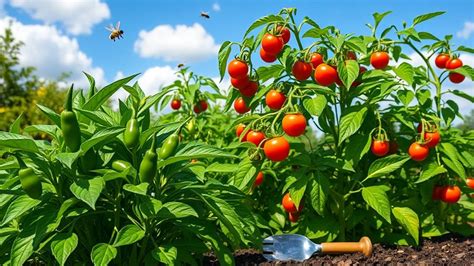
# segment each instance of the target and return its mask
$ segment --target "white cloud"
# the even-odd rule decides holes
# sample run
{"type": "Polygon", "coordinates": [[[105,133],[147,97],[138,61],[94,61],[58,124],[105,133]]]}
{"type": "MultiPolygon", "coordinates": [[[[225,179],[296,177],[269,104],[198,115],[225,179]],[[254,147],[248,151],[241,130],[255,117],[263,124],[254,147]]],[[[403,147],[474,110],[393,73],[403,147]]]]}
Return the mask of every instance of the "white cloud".
{"type": "Polygon", "coordinates": [[[220,5],[218,3],[214,3],[212,6],[212,10],[216,12],[219,12],[221,9],[220,5]]]}
{"type": "Polygon", "coordinates": [[[213,38],[200,24],[196,23],[191,26],[181,25],[177,25],[175,28],[170,25],[159,25],[150,31],[141,30],[138,39],[134,45],[134,49],[141,57],[148,58],[159,58],[169,62],[186,63],[200,61],[211,57],[217,55],[219,47],[215,42],[213,38]]]}
{"type": "Polygon", "coordinates": [[[463,29],[457,32],[457,37],[465,39],[468,39],[470,36],[474,31],[474,22],[473,22],[468,21],[464,23],[464,25],[463,29]]]}
{"type": "Polygon", "coordinates": [[[61,34],[54,26],[38,25],[30,25],[24,24],[10,17],[6,17],[0,20],[0,32],[3,32],[4,28],[8,27],[10,21],[12,22],[11,29],[16,39],[24,43],[20,51],[19,61],[22,66],[32,66],[37,69],[36,74],[41,77],[47,79],[57,79],[63,72],[70,72],[71,75],[68,81],[75,82],[78,87],[88,88],[88,82],[82,71],[89,73],[96,79],[96,84],[101,85],[105,84],[104,72],[102,68],[93,66],[92,59],[82,52],[76,39],[61,34]]]}
{"type": "Polygon", "coordinates": [[[58,22],[64,25],[68,32],[76,35],[81,34],[87,34],[91,33],[92,27],[103,20],[110,17],[110,12],[108,5],[100,0],[72,0],[67,1],[59,0],[38,0],[34,1],[30,0],[11,0],[10,4],[15,7],[23,9],[32,17],[43,21],[47,23],[51,23],[58,22]]]}
{"type": "MultiPolygon", "coordinates": [[[[151,95],[155,94],[160,91],[161,87],[169,85],[174,82],[177,78],[176,72],[179,70],[167,65],[162,67],[161,66],[157,66],[149,68],[138,78],[138,83],[146,95],[151,95]]],[[[119,89],[112,97],[112,104],[117,107],[119,99],[124,100],[128,97],[129,93],[122,89],[119,89]]],[[[115,81],[124,77],[123,71],[118,71],[115,76],[115,81]]]]}

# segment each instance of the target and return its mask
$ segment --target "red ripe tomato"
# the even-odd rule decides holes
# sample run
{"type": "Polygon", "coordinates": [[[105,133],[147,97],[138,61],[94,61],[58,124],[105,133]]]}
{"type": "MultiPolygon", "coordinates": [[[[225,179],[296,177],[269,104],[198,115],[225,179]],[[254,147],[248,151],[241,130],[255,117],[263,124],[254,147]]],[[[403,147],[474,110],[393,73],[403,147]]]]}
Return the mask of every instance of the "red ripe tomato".
{"type": "Polygon", "coordinates": [[[447,54],[440,54],[436,57],[435,62],[435,64],[438,68],[443,69],[445,68],[447,63],[450,59],[450,56],[447,54]]]}
{"type": "Polygon", "coordinates": [[[285,101],[286,101],[286,96],[282,93],[276,90],[270,90],[266,95],[265,101],[267,106],[272,110],[279,110],[283,106],[285,101]]]}
{"type": "Polygon", "coordinates": [[[250,81],[246,87],[242,89],[239,89],[240,92],[243,96],[248,97],[253,97],[256,93],[258,89],[258,83],[255,81],[250,81]]]}
{"type": "Polygon", "coordinates": [[[329,86],[333,84],[338,79],[338,75],[336,70],[332,67],[324,63],[320,64],[316,68],[314,75],[315,80],[321,85],[325,86],[329,86]]]}
{"type": "Polygon", "coordinates": [[[388,65],[390,58],[387,52],[381,51],[377,52],[376,52],[371,55],[370,60],[371,65],[376,69],[383,69],[388,66],[388,65]]]}
{"type": "Polygon", "coordinates": [[[442,195],[443,193],[443,189],[444,191],[445,187],[436,185],[433,187],[432,196],[432,200],[441,200],[442,195]]]}
{"type": "Polygon", "coordinates": [[[289,29],[285,27],[281,26],[278,26],[277,28],[277,32],[279,32],[284,44],[288,43],[290,39],[291,35],[291,33],[289,29]]]}
{"type": "Polygon", "coordinates": [[[286,193],[283,198],[282,201],[282,206],[284,207],[285,211],[290,213],[294,213],[298,212],[298,210],[296,206],[291,198],[289,193],[286,193]]]}
{"type": "Polygon", "coordinates": [[[420,133],[422,132],[422,128],[423,124],[421,123],[419,123],[417,127],[417,132],[420,133]]]}
{"type": "Polygon", "coordinates": [[[371,150],[373,154],[379,157],[386,155],[389,151],[390,150],[389,143],[388,141],[380,140],[373,140],[371,146],[371,150]]]}
{"type": "Polygon", "coordinates": [[[425,132],[424,137],[425,141],[427,141],[425,144],[427,147],[432,148],[436,146],[440,141],[440,135],[439,131],[435,131],[437,132],[425,132]]]}
{"type": "Polygon", "coordinates": [[[317,53],[313,53],[311,56],[310,62],[315,70],[320,64],[324,63],[323,56],[321,54],[317,53]]]}
{"type": "Polygon", "coordinates": [[[457,73],[451,72],[453,73],[449,73],[449,80],[453,83],[457,84],[462,82],[465,78],[465,76],[459,73],[457,73]]]}
{"type": "Polygon", "coordinates": [[[264,177],[263,172],[259,171],[254,182],[254,187],[256,187],[262,184],[264,180],[264,177]]]}
{"type": "Polygon", "coordinates": [[[198,114],[207,110],[208,106],[207,102],[204,100],[199,101],[196,105],[195,105],[193,109],[195,113],[197,113],[198,114]]]}
{"type": "Polygon", "coordinates": [[[250,81],[249,82],[248,76],[245,76],[245,77],[237,79],[235,78],[231,78],[231,82],[232,86],[238,89],[242,89],[247,87],[250,81]]]}
{"type": "MultiPolygon", "coordinates": [[[[236,129],[236,134],[239,139],[241,135],[245,129],[245,125],[243,124],[239,124],[236,129]]],[[[247,137],[249,133],[249,131],[247,131],[245,135],[241,138],[241,142],[243,142],[247,141],[247,137]]]]}
{"type": "Polygon", "coordinates": [[[248,141],[255,144],[256,146],[260,146],[260,145],[265,138],[266,137],[264,133],[259,131],[254,131],[250,130],[247,135],[247,141],[248,141]]]}
{"type": "Polygon", "coordinates": [[[447,203],[455,203],[460,199],[461,195],[461,191],[459,187],[455,185],[453,186],[449,186],[444,188],[441,195],[441,200],[447,203]]]}
{"type": "Polygon", "coordinates": [[[243,124],[239,124],[236,128],[236,133],[237,137],[241,137],[240,136],[245,129],[245,125],[243,124]]]}
{"type": "Polygon", "coordinates": [[[276,55],[272,54],[271,54],[267,52],[262,48],[260,50],[260,56],[263,61],[268,63],[272,63],[272,62],[276,61],[277,57],[276,55]]]}
{"type": "Polygon", "coordinates": [[[292,73],[295,78],[300,81],[308,79],[311,76],[312,68],[311,64],[303,61],[296,61],[292,68],[292,73]]]}
{"type": "Polygon", "coordinates": [[[474,178],[470,177],[469,176],[466,180],[466,183],[469,188],[474,189],[474,178]]]}
{"type": "Polygon", "coordinates": [[[249,69],[247,63],[238,59],[235,59],[231,61],[228,66],[228,72],[231,77],[234,78],[238,79],[243,78],[248,75],[247,74],[249,69]]]}
{"type": "Polygon", "coordinates": [[[412,159],[416,161],[422,161],[426,159],[428,157],[429,153],[429,148],[425,145],[421,144],[417,142],[415,142],[410,145],[408,152],[411,158],[412,159]]]}
{"type": "Polygon", "coordinates": [[[295,223],[298,221],[299,217],[299,213],[288,213],[288,215],[290,222],[295,223]]]}
{"type": "Polygon", "coordinates": [[[171,108],[175,110],[176,110],[180,109],[181,105],[181,101],[178,99],[173,99],[171,103],[171,108]]]}
{"type": "Polygon", "coordinates": [[[264,143],[264,152],[266,156],[266,157],[272,161],[282,161],[286,159],[288,157],[290,149],[290,146],[287,140],[283,137],[275,137],[275,138],[268,140],[264,143]]]}
{"type": "Polygon", "coordinates": [[[282,49],[284,44],[282,39],[277,36],[268,33],[266,34],[265,34],[262,40],[262,47],[265,51],[266,52],[270,54],[276,55],[280,53],[282,49]]]}
{"type": "Polygon", "coordinates": [[[346,54],[346,59],[351,60],[357,60],[357,58],[356,54],[352,51],[348,51],[346,54]]]}
{"type": "Polygon", "coordinates": [[[453,58],[455,59],[449,59],[451,60],[447,61],[446,65],[446,69],[450,70],[455,69],[459,67],[463,66],[463,64],[462,60],[458,58],[453,58]]]}
{"type": "Polygon", "coordinates": [[[251,110],[246,106],[245,100],[244,102],[243,98],[239,97],[234,102],[234,108],[237,113],[242,114],[246,113],[247,112],[251,110]]]}
{"type": "Polygon", "coordinates": [[[285,133],[290,136],[296,137],[302,135],[305,131],[307,123],[306,124],[306,119],[302,114],[299,113],[295,114],[286,114],[282,121],[282,127],[285,133]]]}

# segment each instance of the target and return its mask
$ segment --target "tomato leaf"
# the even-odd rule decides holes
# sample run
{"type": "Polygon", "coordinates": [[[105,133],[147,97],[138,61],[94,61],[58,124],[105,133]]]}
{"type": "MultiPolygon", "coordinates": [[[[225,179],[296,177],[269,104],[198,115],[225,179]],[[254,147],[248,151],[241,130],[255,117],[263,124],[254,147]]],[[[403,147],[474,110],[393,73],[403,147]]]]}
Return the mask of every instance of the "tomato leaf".
{"type": "Polygon", "coordinates": [[[366,203],[379,214],[389,223],[391,223],[390,210],[390,203],[386,193],[382,187],[383,186],[371,186],[369,187],[364,187],[362,190],[362,196],[366,203]]]}
{"type": "Polygon", "coordinates": [[[303,101],[303,105],[310,114],[314,116],[320,116],[327,104],[327,100],[325,96],[321,94],[317,94],[314,98],[305,98],[303,101]]]}
{"type": "Polygon", "coordinates": [[[395,155],[392,155],[378,159],[375,161],[370,165],[367,178],[364,181],[371,178],[380,177],[388,174],[398,169],[406,162],[411,158],[404,156],[395,155]]]}
{"type": "Polygon", "coordinates": [[[414,99],[415,95],[413,91],[409,90],[398,90],[397,93],[398,99],[403,103],[405,107],[408,107],[412,100],[414,99]]]}
{"type": "Polygon", "coordinates": [[[312,180],[310,188],[311,201],[312,205],[315,210],[319,215],[324,216],[324,212],[327,199],[329,190],[329,181],[328,179],[325,175],[317,173],[312,180]]]}
{"type": "Polygon", "coordinates": [[[470,53],[474,53],[474,49],[469,47],[463,46],[462,45],[458,47],[457,50],[460,51],[470,53]]]}
{"type": "Polygon", "coordinates": [[[437,175],[447,172],[447,170],[441,165],[436,164],[438,163],[431,163],[423,166],[423,169],[418,180],[414,183],[419,183],[424,182],[428,180],[437,175]]]}
{"type": "Polygon", "coordinates": [[[67,259],[73,252],[76,248],[78,244],[78,238],[76,234],[74,233],[60,233],[55,236],[51,243],[51,251],[53,255],[57,261],[60,265],[65,265],[67,259]]]}
{"type": "Polygon", "coordinates": [[[397,75],[399,77],[408,83],[408,85],[409,85],[413,84],[414,78],[414,71],[413,67],[409,64],[405,62],[403,62],[398,66],[394,68],[393,69],[393,70],[397,75]]]}
{"type": "Polygon", "coordinates": [[[244,35],[244,38],[248,37],[247,36],[250,32],[258,27],[271,23],[280,22],[284,22],[283,18],[281,16],[273,15],[269,15],[260,18],[251,24],[251,25],[247,30],[244,35]]]}
{"type": "Polygon", "coordinates": [[[91,254],[91,259],[95,266],[105,266],[116,257],[117,253],[117,249],[113,246],[105,243],[100,243],[95,245],[92,249],[91,254]]]}
{"type": "Polygon", "coordinates": [[[384,17],[393,12],[391,11],[386,11],[388,12],[381,13],[375,12],[377,13],[373,13],[373,15],[372,15],[374,19],[375,23],[374,29],[376,29],[384,17]]]}
{"type": "Polygon", "coordinates": [[[292,183],[293,184],[289,187],[289,191],[291,198],[296,206],[299,208],[300,205],[304,195],[307,185],[309,177],[309,175],[307,175],[301,172],[302,171],[298,171],[293,174],[296,178],[296,182],[292,183]]]}
{"type": "Polygon", "coordinates": [[[346,114],[342,117],[340,123],[340,127],[339,144],[340,144],[349,137],[359,130],[364,120],[367,113],[367,107],[359,106],[357,106],[352,109],[353,110],[346,114]]]}
{"type": "Polygon", "coordinates": [[[351,161],[352,165],[357,165],[357,164],[362,157],[369,151],[371,144],[371,138],[370,134],[365,134],[357,133],[350,137],[350,141],[351,145],[347,145],[345,149],[344,158],[349,161],[351,161]]]}
{"type": "Polygon", "coordinates": [[[437,11],[439,12],[434,12],[421,15],[418,16],[414,18],[413,22],[413,26],[414,26],[422,22],[433,18],[441,15],[445,13],[444,11],[437,11]]]}
{"type": "Polygon", "coordinates": [[[411,209],[407,207],[395,207],[391,210],[398,223],[412,236],[416,243],[417,245],[419,242],[419,228],[420,228],[418,215],[411,209]]]}
{"type": "Polygon", "coordinates": [[[359,67],[358,63],[354,60],[345,60],[347,61],[342,61],[338,63],[337,70],[339,77],[343,83],[346,88],[350,88],[352,84],[357,78],[359,74],[359,67]]]}

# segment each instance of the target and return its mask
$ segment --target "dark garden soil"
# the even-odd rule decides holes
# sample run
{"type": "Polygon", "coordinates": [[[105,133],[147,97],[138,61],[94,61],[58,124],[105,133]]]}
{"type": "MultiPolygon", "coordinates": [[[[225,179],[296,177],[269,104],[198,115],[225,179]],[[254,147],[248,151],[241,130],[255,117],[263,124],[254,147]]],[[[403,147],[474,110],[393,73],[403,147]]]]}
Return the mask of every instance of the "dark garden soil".
{"type": "MultiPolygon", "coordinates": [[[[394,246],[379,244],[375,244],[373,248],[373,253],[371,257],[367,258],[360,254],[326,255],[321,256],[315,255],[309,259],[301,263],[293,262],[267,262],[259,250],[240,250],[233,254],[237,265],[319,265],[323,264],[328,265],[370,264],[385,265],[395,265],[399,263],[406,264],[431,265],[449,264],[450,265],[474,265],[474,237],[465,237],[450,235],[432,239],[425,239],[421,247],[394,246]]],[[[203,265],[219,265],[214,255],[204,257],[203,265]]]]}

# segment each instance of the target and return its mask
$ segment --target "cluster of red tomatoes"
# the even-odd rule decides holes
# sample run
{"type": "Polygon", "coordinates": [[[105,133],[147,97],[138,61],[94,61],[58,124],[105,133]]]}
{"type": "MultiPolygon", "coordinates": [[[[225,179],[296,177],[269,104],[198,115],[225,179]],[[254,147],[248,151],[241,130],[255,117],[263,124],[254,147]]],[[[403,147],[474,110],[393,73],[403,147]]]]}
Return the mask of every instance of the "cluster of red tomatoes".
{"type": "MultiPolygon", "coordinates": [[[[198,114],[207,110],[208,106],[208,103],[204,100],[200,99],[202,100],[197,101],[193,107],[194,112],[197,114],[198,114]]],[[[182,104],[180,99],[176,97],[171,101],[171,103],[170,105],[173,110],[178,110],[181,108],[182,104]]]]}
{"type": "MultiPolygon", "coordinates": [[[[447,203],[451,203],[451,204],[455,203],[459,200],[461,196],[461,192],[460,188],[456,185],[452,185],[446,186],[437,185],[433,187],[432,195],[432,199],[435,200],[440,200],[447,203]]],[[[467,185],[470,189],[474,189],[474,178],[470,177],[466,179],[466,183],[467,185]]],[[[474,194],[470,195],[473,196],[474,194]]]]}
{"type": "MultiPolygon", "coordinates": [[[[450,55],[446,54],[440,54],[436,57],[435,61],[435,65],[439,68],[442,69],[453,70],[463,66],[463,63],[461,59],[457,58],[451,58],[450,55]]],[[[461,74],[453,72],[449,72],[449,78],[451,82],[456,83],[461,83],[465,78],[465,76],[461,74]]]]}
{"type": "MultiPolygon", "coordinates": [[[[409,147],[408,153],[411,158],[416,161],[422,161],[426,159],[429,154],[430,148],[433,148],[439,144],[441,137],[438,128],[434,125],[430,123],[426,123],[424,133],[422,140],[413,142],[409,147]]],[[[378,137],[373,139],[371,146],[371,150],[373,154],[379,157],[384,156],[388,154],[393,154],[397,152],[398,146],[396,142],[387,140],[387,139],[383,133],[378,137]]],[[[422,134],[422,123],[420,123],[417,128],[418,133],[422,134]]]]}

